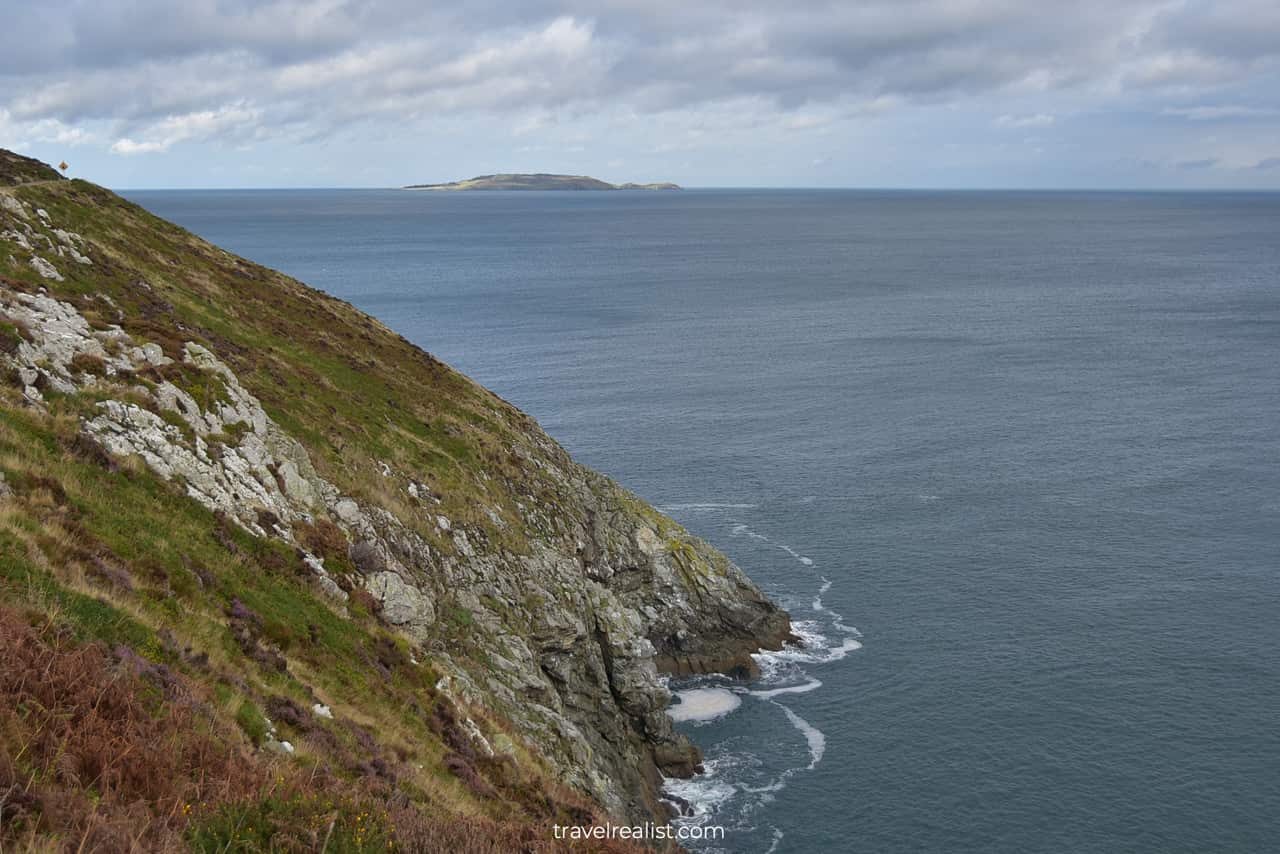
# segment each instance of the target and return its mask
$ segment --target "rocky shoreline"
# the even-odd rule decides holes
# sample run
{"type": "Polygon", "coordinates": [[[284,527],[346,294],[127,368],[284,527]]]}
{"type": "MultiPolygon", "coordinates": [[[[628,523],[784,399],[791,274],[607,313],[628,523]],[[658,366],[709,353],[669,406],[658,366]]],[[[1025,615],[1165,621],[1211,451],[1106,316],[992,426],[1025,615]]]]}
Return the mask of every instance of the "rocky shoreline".
{"type": "MultiPolygon", "coordinates": [[[[0,360],[19,385],[26,405],[41,411],[49,394],[91,396],[95,403],[79,424],[83,445],[112,460],[135,459],[203,505],[256,537],[281,541],[298,550],[316,593],[342,614],[354,596],[371,600],[382,620],[406,637],[444,674],[436,687],[459,704],[503,720],[572,787],[588,794],[619,820],[636,821],[668,816],[661,792],[663,776],[689,776],[699,771],[701,754],[671,723],[665,677],[717,672],[748,679],[757,673],[752,653],[792,641],[789,620],[727,558],[607,478],[577,464],[529,419],[493,398],[493,412],[508,427],[505,452],[537,489],[479,468],[472,475],[489,493],[504,495],[470,519],[448,518],[429,473],[390,459],[375,461],[386,501],[372,500],[324,473],[307,439],[272,417],[250,378],[234,367],[240,352],[177,326],[171,338],[150,340],[106,291],[59,289],[74,267],[81,278],[102,263],[119,265],[118,252],[104,250],[105,235],[64,230],[47,212],[5,195],[0,231],[31,258],[22,260],[41,284],[7,278],[0,282],[0,314],[19,332],[0,360]],[[339,550],[318,549],[296,532],[331,525],[339,550]]],[[[469,720],[479,749],[493,754],[498,738],[469,720]]],[[[142,299],[152,299],[159,287],[139,277],[132,286],[142,299]]]]}

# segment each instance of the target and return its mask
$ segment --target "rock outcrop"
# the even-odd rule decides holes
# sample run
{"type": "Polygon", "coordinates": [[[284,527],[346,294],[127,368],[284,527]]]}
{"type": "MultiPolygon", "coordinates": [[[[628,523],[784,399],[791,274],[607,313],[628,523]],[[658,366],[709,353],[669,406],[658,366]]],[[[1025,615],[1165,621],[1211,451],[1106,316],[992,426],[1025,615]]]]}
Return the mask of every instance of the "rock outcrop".
{"type": "MultiPolygon", "coordinates": [[[[297,548],[320,595],[342,614],[356,590],[377,604],[382,619],[408,637],[444,674],[440,690],[511,721],[530,747],[547,759],[564,781],[589,794],[616,816],[636,821],[660,815],[661,775],[689,776],[699,768],[699,751],[671,726],[665,675],[716,672],[751,676],[758,648],[777,648],[789,638],[789,622],[729,560],[608,479],[580,466],[526,417],[494,411],[516,425],[504,453],[518,472],[532,472],[540,486],[504,485],[514,510],[471,505],[479,522],[448,518],[428,472],[381,460],[378,477],[393,500],[375,501],[322,474],[311,445],[284,427],[221,352],[195,338],[154,341],[101,318],[121,314],[109,294],[81,293],[73,302],[30,284],[0,281],[0,319],[13,331],[0,357],[30,407],[44,407],[50,394],[92,396],[92,408],[79,424],[83,439],[115,459],[132,458],[183,489],[187,496],[258,537],[279,539],[297,548]],[[313,552],[299,533],[323,523],[340,530],[344,554],[313,552]]],[[[99,252],[94,240],[57,227],[48,215],[0,192],[0,234],[41,281],[62,282],[65,269],[94,270],[99,252]]],[[[481,485],[497,477],[482,469],[470,473],[481,485]]],[[[477,730],[475,736],[492,754],[496,748],[477,730]]]]}

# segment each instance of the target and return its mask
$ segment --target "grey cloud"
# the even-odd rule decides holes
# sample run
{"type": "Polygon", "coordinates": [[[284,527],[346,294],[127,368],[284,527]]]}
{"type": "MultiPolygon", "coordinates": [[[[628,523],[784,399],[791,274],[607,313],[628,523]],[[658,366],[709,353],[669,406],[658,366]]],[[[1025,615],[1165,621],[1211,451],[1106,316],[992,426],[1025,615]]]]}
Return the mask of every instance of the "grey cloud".
{"type": "Polygon", "coordinates": [[[187,0],[180,4],[159,0],[92,0],[88,2],[28,3],[6,12],[6,30],[0,34],[0,72],[75,68],[85,70],[113,68],[143,62],[158,62],[227,51],[246,51],[276,62],[293,61],[342,47],[374,17],[372,4],[302,0],[275,0],[266,3],[249,0],[187,0]]]}
{"type": "Polygon", "coordinates": [[[1207,0],[1194,0],[1166,5],[1154,18],[1147,41],[1155,45],[1195,52],[1200,55],[1216,57],[1233,64],[1274,63],[1280,48],[1280,6],[1271,0],[1233,0],[1226,2],[1207,0]]]}
{"type": "MultiPolygon", "coordinates": [[[[936,104],[997,92],[1024,95],[1069,90],[1122,99],[1131,91],[1169,88],[1184,98],[1204,94],[1196,110],[1228,109],[1223,88],[1274,70],[1280,51],[1280,13],[1273,2],[1166,3],[1161,0],[1081,0],[1068,8],[1007,0],[931,0],[779,3],[774,0],[650,0],[535,0],[519,3],[473,0],[443,7],[367,0],[194,0],[180,4],[151,0],[78,0],[25,5],[14,11],[0,36],[0,105],[15,121],[106,122],[117,140],[154,151],[181,140],[247,133],[240,123],[207,120],[209,116],[249,116],[270,132],[320,137],[365,119],[426,117],[482,112],[626,110],[653,113],[749,103],[757,114],[789,113],[783,124],[815,106],[840,115],[865,115],[873,103],[936,104]]],[[[1052,114],[1036,105],[1025,112],[1033,118],[1052,114]]]]}

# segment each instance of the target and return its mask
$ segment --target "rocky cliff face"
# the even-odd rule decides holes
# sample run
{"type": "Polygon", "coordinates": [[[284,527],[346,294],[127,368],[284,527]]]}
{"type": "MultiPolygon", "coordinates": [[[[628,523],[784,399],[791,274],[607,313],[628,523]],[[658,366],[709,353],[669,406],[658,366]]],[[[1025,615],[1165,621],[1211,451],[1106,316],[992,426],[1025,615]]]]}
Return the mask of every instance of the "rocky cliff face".
{"type": "MultiPolygon", "coordinates": [[[[729,560],[611,481],[577,464],[527,417],[460,377],[354,310],[207,245],[82,182],[61,182],[48,210],[0,188],[0,333],[0,361],[26,406],[38,412],[75,406],[81,440],[113,460],[135,460],[195,501],[256,537],[288,543],[310,573],[314,593],[341,615],[359,596],[439,671],[439,691],[514,724],[514,731],[569,784],[589,794],[615,816],[634,820],[660,815],[660,775],[691,775],[699,764],[699,751],[671,727],[664,675],[719,671],[749,676],[754,650],[779,647],[789,636],[789,622],[729,560]],[[330,328],[306,334],[334,336],[332,324],[345,324],[366,353],[333,369],[332,341],[289,333],[288,319],[323,311],[330,328]],[[290,358],[305,360],[304,381],[284,375],[290,358]],[[214,314],[234,299],[246,303],[228,317],[214,314]],[[278,318],[257,316],[272,302],[278,318]]],[[[492,754],[506,737],[469,723],[478,749],[492,754]]]]}

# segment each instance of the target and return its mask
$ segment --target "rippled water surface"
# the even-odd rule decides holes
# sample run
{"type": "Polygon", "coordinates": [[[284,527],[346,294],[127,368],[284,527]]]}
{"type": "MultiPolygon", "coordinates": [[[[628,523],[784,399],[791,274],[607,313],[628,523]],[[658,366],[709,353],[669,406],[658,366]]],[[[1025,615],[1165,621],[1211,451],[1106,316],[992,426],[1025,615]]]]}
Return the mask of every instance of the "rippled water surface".
{"type": "Polygon", "coordinates": [[[687,686],[681,724],[706,749],[708,776],[672,786],[701,809],[696,820],[730,827],[725,851],[1151,852],[1280,850],[1280,195],[684,191],[680,193],[418,194],[391,191],[133,192],[132,198],[210,239],[351,301],[534,415],[581,460],[613,475],[723,549],[792,611],[808,648],[762,659],[767,678],[749,686],[709,679],[687,686]]]}

